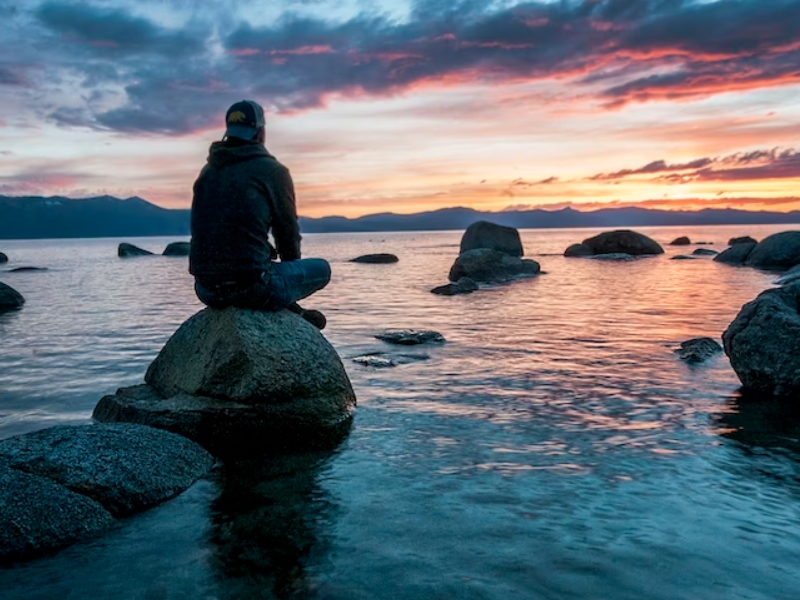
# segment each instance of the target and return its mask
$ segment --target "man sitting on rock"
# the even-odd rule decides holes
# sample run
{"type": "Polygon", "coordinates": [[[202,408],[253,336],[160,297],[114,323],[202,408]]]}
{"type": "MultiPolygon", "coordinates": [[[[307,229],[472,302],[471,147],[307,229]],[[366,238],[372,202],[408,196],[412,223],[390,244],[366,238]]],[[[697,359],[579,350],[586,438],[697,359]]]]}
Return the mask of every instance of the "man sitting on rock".
{"type": "Polygon", "coordinates": [[[226,133],[222,141],[212,143],[207,161],[194,185],[191,219],[190,273],[194,274],[196,295],[203,303],[214,308],[235,307],[272,311],[288,308],[319,328],[323,329],[327,321],[321,311],[301,309],[297,303],[327,285],[331,275],[330,265],[323,259],[301,259],[299,227],[297,217],[293,184],[289,171],[265,149],[264,111],[260,105],[252,101],[242,101],[231,105],[226,114],[226,133]],[[267,238],[270,228],[275,241],[274,249],[267,238]]]}

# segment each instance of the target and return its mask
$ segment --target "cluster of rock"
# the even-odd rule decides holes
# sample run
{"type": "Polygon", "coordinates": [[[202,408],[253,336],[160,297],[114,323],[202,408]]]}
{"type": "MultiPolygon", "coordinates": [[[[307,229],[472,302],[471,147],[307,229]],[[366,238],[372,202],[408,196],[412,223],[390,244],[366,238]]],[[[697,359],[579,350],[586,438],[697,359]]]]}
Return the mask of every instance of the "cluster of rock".
{"type": "Polygon", "coordinates": [[[587,239],[580,243],[569,246],[564,253],[564,257],[576,257],[618,259],[628,259],[638,256],[647,256],[663,254],[665,250],[655,241],[640,233],[629,230],[614,230],[616,231],[605,232],[587,239]]]}
{"type": "Polygon", "coordinates": [[[117,519],[149,508],[180,493],[209,471],[215,459],[199,445],[181,436],[138,425],[97,425],[59,426],[0,441],[0,563],[23,560],[56,550],[109,529],[117,523],[117,519]]]}
{"type": "Polygon", "coordinates": [[[769,236],[759,243],[750,237],[736,238],[730,240],[730,247],[713,259],[724,264],[749,266],[769,270],[781,270],[790,268],[800,264],[800,231],[786,231],[769,236]]]}
{"type": "Polygon", "coordinates": [[[441,295],[453,295],[470,293],[478,289],[480,283],[492,284],[509,282],[515,279],[533,277],[539,274],[541,270],[538,262],[523,258],[524,252],[519,234],[516,229],[499,225],[485,221],[478,221],[468,227],[461,239],[459,254],[451,268],[448,277],[451,283],[434,288],[430,292],[441,295]]]}
{"type": "MultiPolygon", "coordinates": [[[[149,251],[128,243],[120,243],[118,247],[118,256],[124,258],[142,256],[151,256],[156,254],[149,251]]],[[[162,254],[164,256],[189,256],[191,247],[191,242],[171,242],[165,249],[162,254]]]]}
{"type": "Polygon", "coordinates": [[[207,308],[194,315],[177,330],[148,369],[143,384],[118,390],[116,394],[101,398],[92,416],[100,422],[132,422],[168,430],[195,440],[216,455],[225,456],[247,452],[333,446],[348,431],[356,403],[356,397],[338,354],[317,328],[289,311],[265,312],[233,308],[217,310],[207,308]]]}

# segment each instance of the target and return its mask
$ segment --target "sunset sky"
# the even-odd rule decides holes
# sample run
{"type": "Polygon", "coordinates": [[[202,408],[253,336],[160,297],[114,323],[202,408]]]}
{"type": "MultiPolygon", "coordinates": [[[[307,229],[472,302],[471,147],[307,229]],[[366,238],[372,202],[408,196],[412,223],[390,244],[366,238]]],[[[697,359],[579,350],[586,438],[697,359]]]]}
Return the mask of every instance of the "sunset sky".
{"type": "Polygon", "coordinates": [[[292,170],[301,214],[307,216],[407,213],[461,205],[494,212],[510,207],[597,208],[611,203],[666,208],[730,207],[780,211],[800,209],[800,0],[609,0],[421,2],[349,0],[95,0],[79,2],[0,0],[0,195],[139,196],[164,207],[189,207],[193,182],[205,160],[209,143],[222,138],[226,107],[243,98],[259,101],[267,112],[267,148],[292,170]]]}

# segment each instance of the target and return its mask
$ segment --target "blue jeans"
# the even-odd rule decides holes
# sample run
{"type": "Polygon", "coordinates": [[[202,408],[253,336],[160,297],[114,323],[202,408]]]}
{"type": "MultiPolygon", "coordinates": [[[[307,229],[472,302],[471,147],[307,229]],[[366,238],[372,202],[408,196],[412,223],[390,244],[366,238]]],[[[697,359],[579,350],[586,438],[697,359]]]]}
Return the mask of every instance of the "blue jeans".
{"type": "Polygon", "coordinates": [[[212,308],[224,308],[230,306],[268,311],[275,311],[285,308],[323,288],[329,283],[331,276],[331,267],[325,259],[312,258],[286,262],[272,262],[270,269],[251,281],[244,283],[232,281],[213,284],[195,279],[195,290],[198,297],[203,303],[212,308]]]}

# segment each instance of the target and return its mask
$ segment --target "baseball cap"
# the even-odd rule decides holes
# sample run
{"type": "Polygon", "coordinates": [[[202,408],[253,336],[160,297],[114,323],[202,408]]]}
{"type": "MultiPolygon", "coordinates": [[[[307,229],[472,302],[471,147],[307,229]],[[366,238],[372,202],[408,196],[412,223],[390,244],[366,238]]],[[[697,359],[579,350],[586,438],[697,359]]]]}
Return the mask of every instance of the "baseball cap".
{"type": "Polygon", "coordinates": [[[226,136],[250,140],[256,135],[257,130],[265,125],[264,112],[262,107],[256,102],[249,100],[243,100],[233,104],[228,110],[225,117],[226,125],[226,136]]]}

